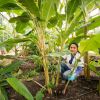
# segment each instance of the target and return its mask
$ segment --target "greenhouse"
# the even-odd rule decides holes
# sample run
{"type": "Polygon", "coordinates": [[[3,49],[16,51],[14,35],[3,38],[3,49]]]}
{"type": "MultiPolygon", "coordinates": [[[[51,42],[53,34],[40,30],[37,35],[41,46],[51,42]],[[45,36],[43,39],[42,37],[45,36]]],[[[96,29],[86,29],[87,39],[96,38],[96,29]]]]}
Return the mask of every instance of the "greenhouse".
{"type": "Polygon", "coordinates": [[[0,100],[100,100],[100,0],[0,0],[0,100]]]}

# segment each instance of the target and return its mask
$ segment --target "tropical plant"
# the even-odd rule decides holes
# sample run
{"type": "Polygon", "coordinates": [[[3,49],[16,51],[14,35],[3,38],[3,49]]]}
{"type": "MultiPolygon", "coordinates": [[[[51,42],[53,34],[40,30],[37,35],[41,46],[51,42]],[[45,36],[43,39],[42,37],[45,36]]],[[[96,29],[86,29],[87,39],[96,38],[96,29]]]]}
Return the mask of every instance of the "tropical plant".
{"type": "Polygon", "coordinates": [[[28,100],[33,100],[33,97],[26,87],[25,87],[23,83],[21,83],[18,79],[14,78],[13,73],[17,68],[18,70],[18,68],[22,63],[22,61],[15,61],[17,62],[13,62],[9,65],[5,67],[0,68],[0,96],[1,100],[8,100],[7,91],[6,92],[6,87],[8,84],[9,83],[16,91],[22,95],[28,100]]]}
{"type": "MultiPolygon", "coordinates": [[[[39,52],[38,53],[38,58],[39,56],[41,60],[43,65],[45,78],[45,83],[48,89],[49,94],[51,91],[51,90],[48,86],[49,82],[50,82],[49,76],[48,65],[49,67],[48,56],[50,52],[52,53],[57,51],[57,47],[59,50],[59,52],[63,52],[65,45],[66,45],[70,42],[69,35],[71,35],[73,36],[71,41],[75,41],[80,42],[84,37],[85,39],[89,36],[87,36],[88,31],[93,29],[99,26],[100,25],[99,21],[100,17],[98,16],[97,16],[93,18],[88,18],[88,13],[91,12],[94,8],[99,8],[99,5],[96,3],[100,1],[99,0],[95,1],[95,0],[70,0],[63,0],[62,2],[59,0],[8,0],[6,1],[0,0],[0,8],[2,12],[5,11],[8,13],[12,13],[18,16],[15,16],[10,18],[9,22],[16,25],[14,28],[15,29],[17,33],[21,33],[22,38],[15,36],[15,38],[11,39],[8,40],[3,43],[0,43],[0,47],[1,45],[7,48],[7,50],[10,50],[15,44],[20,43],[24,44],[25,43],[33,44],[39,52]],[[76,34],[75,38],[74,35],[74,34],[76,34]]],[[[59,78],[59,70],[58,72],[58,80],[59,78]]]]}

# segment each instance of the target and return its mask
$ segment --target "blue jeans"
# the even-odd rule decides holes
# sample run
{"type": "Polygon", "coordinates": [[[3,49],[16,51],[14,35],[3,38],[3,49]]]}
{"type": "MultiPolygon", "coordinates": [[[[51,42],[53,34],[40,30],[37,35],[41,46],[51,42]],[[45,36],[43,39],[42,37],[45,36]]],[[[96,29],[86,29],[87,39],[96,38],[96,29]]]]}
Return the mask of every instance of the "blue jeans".
{"type": "Polygon", "coordinates": [[[64,80],[66,80],[64,76],[63,78],[63,73],[69,70],[71,70],[65,63],[61,63],[61,78],[64,80]]]}
{"type": "MultiPolygon", "coordinates": [[[[69,70],[71,70],[65,63],[61,63],[61,77],[63,80],[67,80],[67,76],[66,79],[63,75],[63,73],[69,70]]],[[[82,71],[82,67],[78,66],[76,70],[75,69],[75,74],[78,76],[82,71]]]]}

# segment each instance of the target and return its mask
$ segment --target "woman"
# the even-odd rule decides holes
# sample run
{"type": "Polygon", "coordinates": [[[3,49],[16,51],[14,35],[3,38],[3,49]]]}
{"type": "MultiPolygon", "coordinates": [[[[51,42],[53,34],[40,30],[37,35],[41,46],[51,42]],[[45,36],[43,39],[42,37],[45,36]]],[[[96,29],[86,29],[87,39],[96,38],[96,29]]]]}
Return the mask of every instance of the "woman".
{"type": "Polygon", "coordinates": [[[62,63],[61,66],[61,75],[62,79],[67,80],[74,80],[82,71],[82,67],[84,67],[84,62],[83,57],[80,57],[80,52],[78,50],[78,44],[76,43],[71,43],[69,46],[70,54],[68,55],[64,55],[63,58],[64,59],[66,63],[62,63]],[[74,67],[75,69],[71,75],[71,73],[73,69],[74,67]],[[77,66],[75,66],[75,62],[77,61],[77,66]]]}

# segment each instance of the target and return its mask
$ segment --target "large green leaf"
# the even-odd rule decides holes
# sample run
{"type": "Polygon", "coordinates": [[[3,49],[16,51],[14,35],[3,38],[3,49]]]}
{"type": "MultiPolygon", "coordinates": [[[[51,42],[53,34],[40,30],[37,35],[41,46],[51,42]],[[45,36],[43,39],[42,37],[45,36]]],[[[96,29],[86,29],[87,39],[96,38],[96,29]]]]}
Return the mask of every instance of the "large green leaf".
{"type": "Polygon", "coordinates": [[[66,15],[64,14],[57,14],[58,20],[58,24],[57,25],[61,28],[63,24],[63,22],[66,18],[66,15]]]}
{"type": "Polygon", "coordinates": [[[18,38],[14,38],[14,39],[11,38],[5,41],[0,43],[0,46],[5,47],[7,51],[11,50],[16,44],[17,43],[29,41],[31,40],[28,38],[21,38],[23,39],[18,38]]]}
{"type": "Polygon", "coordinates": [[[56,15],[55,4],[57,5],[59,2],[59,0],[43,0],[42,2],[42,6],[40,12],[41,10],[41,19],[45,19],[46,21],[46,22],[52,17],[56,15]]]}
{"type": "Polygon", "coordinates": [[[91,22],[91,25],[88,26],[88,30],[92,30],[93,29],[100,26],[100,16],[97,16],[97,17],[90,19],[89,22],[91,22]]]}
{"type": "Polygon", "coordinates": [[[88,66],[89,66],[90,70],[91,70],[96,73],[96,75],[100,76],[100,72],[96,69],[96,66],[95,66],[97,62],[93,61],[91,61],[88,66]]]}
{"type": "Polygon", "coordinates": [[[14,0],[0,0],[0,10],[1,12],[14,9],[18,9],[20,8],[16,5],[16,1],[14,0]]]}
{"type": "Polygon", "coordinates": [[[20,15],[22,16],[15,17],[10,19],[10,23],[11,22],[17,21],[16,26],[16,31],[19,33],[25,33],[26,32],[26,28],[29,26],[29,22],[30,18],[28,14],[26,13],[28,12],[25,12],[20,15]]]}
{"type": "Polygon", "coordinates": [[[83,0],[81,1],[85,4],[83,5],[86,6],[86,7],[95,1],[96,0],[83,0]]]}
{"type": "Polygon", "coordinates": [[[66,32],[65,31],[61,31],[57,36],[56,45],[59,46],[63,45],[65,42],[67,38],[66,32]]]}
{"type": "Polygon", "coordinates": [[[39,8],[37,6],[34,0],[17,0],[18,2],[22,4],[22,6],[24,6],[32,15],[36,15],[35,16],[40,18],[39,8]]]}
{"type": "Polygon", "coordinates": [[[25,33],[26,29],[28,25],[29,24],[25,22],[21,22],[19,21],[15,24],[17,24],[16,27],[16,31],[19,33],[25,33]]]}
{"type": "MultiPolygon", "coordinates": [[[[74,16],[73,20],[71,20],[67,28],[64,32],[60,32],[62,33],[58,35],[58,43],[56,44],[63,42],[61,41],[66,41],[64,40],[68,39],[69,35],[74,32],[75,27],[78,25],[79,25],[79,21],[82,15],[82,12],[80,11],[74,16]]],[[[60,18],[61,22],[60,25],[61,23],[61,27],[62,25],[63,20],[65,20],[65,15],[62,15],[62,18],[60,18]]],[[[58,24],[59,22],[59,16],[58,18],[58,24]]]]}
{"type": "Polygon", "coordinates": [[[93,2],[89,3],[89,5],[87,7],[88,12],[94,11],[93,10],[95,6],[95,5],[94,1],[92,0],[93,2]]]}
{"type": "Polygon", "coordinates": [[[23,22],[24,24],[28,22],[30,18],[28,14],[25,12],[20,16],[14,17],[9,20],[9,22],[13,23],[17,21],[23,22]]]}
{"type": "Polygon", "coordinates": [[[3,42],[4,43],[0,43],[0,45],[2,45],[7,43],[11,44],[9,43],[17,43],[29,41],[31,40],[28,38],[13,38],[15,39],[11,38],[9,39],[8,40],[3,42]]]}
{"type": "Polygon", "coordinates": [[[100,16],[97,16],[91,19],[85,24],[84,24],[74,30],[78,33],[75,34],[83,33],[84,32],[84,28],[87,27],[88,31],[94,29],[95,29],[95,28],[100,26],[100,22],[99,19],[100,21],[100,16]]]}
{"type": "MultiPolygon", "coordinates": [[[[96,18],[93,17],[88,19],[88,20],[84,25],[84,21],[83,21],[82,25],[81,23],[80,26],[78,26],[75,30],[77,33],[76,34],[84,33],[84,29],[86,26],[87,30],[87,31],[91,30],[99,26],[100,26],[99,19],[100,21],[100,17],[98,16],[94,17],[96,18]]],[[[85,16],[88,14],[86,13],[92,12],[95,2],[95,0],[81,0],[81,10],[83,11],[83,15],[84,19],[88,16],[85,16]],[[91,8],[91,6],[92,6],[92,7],[91,8]]]]}
{"type": "Polygon", "coordinates": [[[66,33],[67,38],[72,32],[73,34],[75,27],[79,24],[78,21],[79,21],[81,16],[82,16],[82,12],[80,12],[75,16],[74,17],[72,21],[71,21],[68,28],[66,32],[67,34],[66,33]]]}
{"type": "Polygon", "coordinates": [[[3,5],[0,7],[1,12],[2,11],[7,10],[19,10],[21,8],[19,6],[13,3],[8,3],[3,5]]]}
{"type": "Polygon", "coordinates": [[[15,0],[0,0],[0,7],[8,3],[15,3],[15,0]]]}
{"type": "Polygon", "coordinates": [[[55,16],[53,18],[52,16],[48,22],[48,23],[47,27],[50,28],[55,27],[53,26],[57,25],[57,17],[55,16]]]}
{"type": "Polygon", "coordinates": [[[80,44],[79,50],[80,52],[85,53],[87,51],[96,51],[99,47],[100,49],[100,43],[99,38],[100,40],[100,34],[98,34],[94,36],[89,39],[81,41],[80,44]]]}
{"type": "Polygon", "coordinates": [[[79,6],[80,4],[80,0],[69,0],[66,4],[66,11],[68,22],[70,22],[73,18],[75,12],[79,6]]]}
{"type": "MultiPolygon", "coordinates": [[[[74,42],[78,43],[84,38],[86,37],[83,35],[81,35],[76,37],[70,38],[69,37],[68,42],[69,44],[74,42]]],[[[88,37],[88,36],[87,35],[87,37],[88,37]]]]}
{"type": "Polygon", "coordinates": [[[7,82],[19,93],[24,96],[27,100],[33,100],[33,97],[29,91],[24,84],[17,79],[15,78],[7,78],[7,82]]]}
{"type": "Polygon", "coordinates": [[[94,7],[95,2],[94,1],[96,0],[82,0],[80,1],[81,3],[80,7],[84,14],[84,15],[88,12],[94,9],[92,9],[93,5],[94,7]],[[92,7],[91,7],[91,6],[92,6],[92,7]]]}

